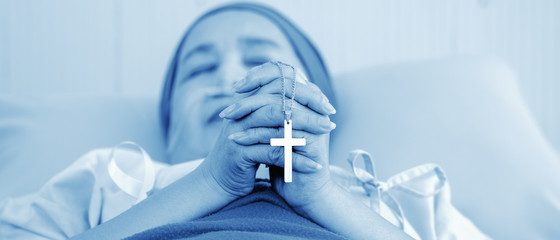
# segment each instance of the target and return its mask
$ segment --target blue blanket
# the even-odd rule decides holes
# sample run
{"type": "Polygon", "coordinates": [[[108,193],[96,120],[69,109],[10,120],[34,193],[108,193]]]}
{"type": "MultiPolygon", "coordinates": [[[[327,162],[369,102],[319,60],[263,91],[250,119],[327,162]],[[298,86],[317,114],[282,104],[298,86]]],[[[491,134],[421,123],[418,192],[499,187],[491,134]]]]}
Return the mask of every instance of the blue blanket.
{"type": "Polygon", "coordinates": [[[344,239],[343,237],[328,230],[294,212],[280,196],[270,188],[268,184],[259,183],[251,194],[237,200],[231,203],[222,209],[212,214],[193,221],[184,222],[169,224],[154,228],[134,235],[127,239],[180,239],[184,238],[199,239],[344,239]]]}

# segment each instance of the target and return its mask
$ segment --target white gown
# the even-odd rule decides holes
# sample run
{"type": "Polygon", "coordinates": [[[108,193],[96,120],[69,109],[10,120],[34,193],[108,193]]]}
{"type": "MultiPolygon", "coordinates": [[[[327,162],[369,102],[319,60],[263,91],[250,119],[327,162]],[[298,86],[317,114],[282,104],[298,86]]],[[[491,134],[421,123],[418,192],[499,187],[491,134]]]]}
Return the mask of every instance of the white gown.
{"type": "MultiPolygon", "coordinates": [[[[38,192],[18,198],[7,199],[0,203],[0,239],[66,239],[86,231],[122,213],[138,202],[143,197],[128,194],[114,182],[108,171],[111,161],[111,149],[101,149],[89,152],[47,182],[38,192]]],[[[337,167],[331,166],[331,172],[334,180],[345,189],[361,199],[366,204],[378,211],[381,215],[416,239],[489,239],[473,223],[462,215],[451,205],[449,186],[441,169],[437,165],[427,164],[403,172],[384,182],[375,179],[372,169],[365,170],[354,168],[354,174],[337,167]]],[[[161,189],[194,170],[203,161],[202,159],[175,165],[170,165],[154,162],[155,178],[150,193],[161,189]]],[[[141,154],[129,150],[118,162],[119,167],[132,176],[138,176],[144,172],[141,154]]],[[[367,153],[354,152],[354,157],[368,157],[367,153]]]]}

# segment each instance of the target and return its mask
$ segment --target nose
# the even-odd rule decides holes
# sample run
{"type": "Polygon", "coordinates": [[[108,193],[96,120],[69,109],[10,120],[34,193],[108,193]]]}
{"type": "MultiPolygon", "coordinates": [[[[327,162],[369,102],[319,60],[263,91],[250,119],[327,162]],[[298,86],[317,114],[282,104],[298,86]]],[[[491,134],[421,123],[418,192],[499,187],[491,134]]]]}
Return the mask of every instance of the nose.
{"type": "Polygon", "coordinates": [[[224,91],[229,92],[229,91],[233,92],[233,83],[243,78],[247,71],[243,65],[242,61],[239,56],[236,56],[236,54],[229,54],[224,60],[219,70],[220,79],[221,79],[220,85],[224,91]]]}

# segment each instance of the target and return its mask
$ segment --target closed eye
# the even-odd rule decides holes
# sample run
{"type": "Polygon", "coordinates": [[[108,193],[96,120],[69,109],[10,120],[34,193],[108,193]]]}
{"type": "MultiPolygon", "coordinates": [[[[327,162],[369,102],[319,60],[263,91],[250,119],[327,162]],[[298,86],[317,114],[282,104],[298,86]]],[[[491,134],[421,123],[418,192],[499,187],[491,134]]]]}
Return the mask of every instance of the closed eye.
{"type": "Polygon", "coordinates": [[[194,68],[190,73],[188,76],[188,78],[196,77],[196,76],[207,73],[210,73],[216,70],[217,68],[217,64],[208,64],[210,65],[206,65],[194,68]]]}
{"type": "Polygon", "coordinates": [[[271,60],[270,59],[270,58],[263,57],[261,58],[252,58],[244,59],[244,64],[249,68],[250,68],[261,65],[271,60]]]}

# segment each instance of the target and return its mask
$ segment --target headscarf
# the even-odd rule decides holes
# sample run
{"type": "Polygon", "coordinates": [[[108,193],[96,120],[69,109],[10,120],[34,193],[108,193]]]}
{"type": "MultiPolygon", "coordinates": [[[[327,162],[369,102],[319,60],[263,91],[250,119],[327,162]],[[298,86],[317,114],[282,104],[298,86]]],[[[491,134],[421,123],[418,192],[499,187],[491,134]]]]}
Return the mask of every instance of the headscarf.
{"type": "Polygon", "coordinates": [[[326,66],[319,52],[313,44],[304,33],[295,26],[292,22],[275,10],[269,7],[252,3],[234,3],[222,6],[209,11],[197,19],[186,32],[182,38],[170,62],[164,81],[160,104],[160,117],[165,139],[167,139],[169,126],[170,122],[171,100],[175,78],[180,57],[180,52],[182,47],[194,26],[207,17],[223,11],[232,10],[242,10],[251,11],[261,15],[269,19],[282,31],[289,41],[307,74],[308,79],[320,88],[330,101],[332,105],[336,107],[334,94],[330,75],[326,66]]]}

